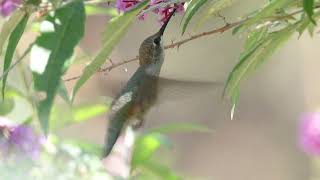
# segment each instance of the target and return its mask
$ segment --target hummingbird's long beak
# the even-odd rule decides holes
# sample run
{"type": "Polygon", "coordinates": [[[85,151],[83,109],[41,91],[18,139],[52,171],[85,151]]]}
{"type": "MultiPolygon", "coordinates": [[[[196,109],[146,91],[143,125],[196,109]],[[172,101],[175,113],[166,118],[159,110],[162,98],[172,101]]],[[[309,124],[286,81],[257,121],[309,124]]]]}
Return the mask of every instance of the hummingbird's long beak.
{"type": "Polygon", "coordinates": [[[174,14],[176,10],[176,9],[175,7],[169,16],[166,22],[164,22],[164,23],[160,29],[158,33],[161,37],[162,36],[165,30],[167,25],[171,18],[174,14]]]}

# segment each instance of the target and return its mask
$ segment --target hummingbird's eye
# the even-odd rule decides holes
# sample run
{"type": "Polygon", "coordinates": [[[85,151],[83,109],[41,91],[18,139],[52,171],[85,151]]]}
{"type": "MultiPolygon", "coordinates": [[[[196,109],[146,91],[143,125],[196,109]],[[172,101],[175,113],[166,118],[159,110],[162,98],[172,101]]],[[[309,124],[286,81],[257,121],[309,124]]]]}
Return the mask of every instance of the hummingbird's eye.
{"type": "Polygon", "coordinates": [[[159,45],[161,40],[161,37],[160,36],[154,39],[154,43],[157,45],[159,45]]]}

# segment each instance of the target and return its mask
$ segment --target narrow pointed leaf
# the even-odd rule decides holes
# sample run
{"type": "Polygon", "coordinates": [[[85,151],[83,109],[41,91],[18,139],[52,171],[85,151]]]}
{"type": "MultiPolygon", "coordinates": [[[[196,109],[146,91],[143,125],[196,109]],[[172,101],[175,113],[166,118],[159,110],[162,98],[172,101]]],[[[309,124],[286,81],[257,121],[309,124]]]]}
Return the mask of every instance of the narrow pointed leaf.
{"type": "Polygon", "coordinates": [[[64,128],[64,127],[83,122],[91,119],[98,116],[106,113],[108,109],[109,106],[105,104],[99,103],[92,103],[88,104],[83,104],[74,106],[70,106],[65,104],[54,105],[50,118],[51,122],[52,121],[51,125],[51,129],[54,131],[64,128]]]}
{"type": "Polygon", "coordinates": [[[41,35],[37,39],[31,51],[30,67],[33,72],[34,83],[35,89],[39,92],[44,92],[45,94],[44,98],[38,105],[38,116],[43,130],[47,135],[49,127],[49,118],[52,105],[59,86],[61,77],[66,69],[66,64],[71,57],[74,49],[84,35],[85,19],[85,13],[84,6],[82,1],[75,1],[63,7],[48,15],[46,19],[41,23],[40,28],[41,35]]]}
{"type": "Polygon", "coordinates": [[[72,93],[71,99],[73,101],[76,94],[81,87],[106,61],[111,53],[113,49],[120,40],[124,35],[134,19],[135,19],[139,12],[147,6],[148,1],[144,1],[136,7],[136,8],[110,20],[105,31],[103,35],[103,46],[98,53],[96,57],[92,60],[90,64],[86,66],[79,80],[77,81],[72,93]]]}
{"type": "Polygon", "coordinates": [[[299,37],[301,37],[301,36],[306,29],[308,28],[311,23],[310,19],[303,14],[300,21],[301,21],[301,25],[298,27],[297,28],[297,32],[299,33],[299,37]]]}
{"type": "Polygon", "coordinates": [[[232,5],[236,0],[215,0],[217,1],[212,1],[210,5],[209,4],[209,9],[202,14],[201,17],[198,22],[195,28],[196,29],[200,28],[202,25],[212,17],[216,15],[219,12],[228,7],[232,5]]]}
{"type": "MultiPolygon", "coordinates": [[[[315,29],[316,25],[312,23],[310,19],[309,18],[308,16],[307,18],[305,14],[302,14],[300,21],[300,25],[296,28],[297,32],[299,32],[299,36],[300,38],[302,34],[303,34],[306,29],[308,30],[310,36],[312,37],[313,35],[314,27],[315,29]]],[[[320,16],[320,12],[318,12],[314,14],[313,17],[314,20],[318,20],[320,16]]]]}
{"type": "Polygon", "coordinates": [[[249,49],[245,50],[245,52],[240,56],[240,60],[238,64],[234,67],[232,71],[229,75],[225,88],[225,92],[232,97],[237,96],[237,94],[241,80],[243,80],[249,73],[253,71],[262,63],[274,53],[282,44],[288,40],[295,31],[298,24],[296,24],[287,27],[279,31],[270,34],[261,41],[257,43],[249,49]]]}
{"type": "Polygon", "coordinates": [[[258,29],[256,29],[248,34],[247,40],[246,41],[244,47],[245,50],[249,50],[255,46],[257,44],[263,40],[268,34],[268,27],[266,26],[263,27],[258,29]]]}
{"type": "Polygon", "coordinates": [[[199,9],[202,6],[208,1],[206,0],[191,0],[191,1],[187,8],[183,18],[183,21],[182,34],[184,34],[187,27],[191,19],[194,15],[199,9]]]}
{"type": "Polygon", "coordinates": [[[155,175],[161,179],[170,180],[179,180],[184,179],[181,177],[176,173],[169,167],[165,165],[159,163],[153,160],[148,160],[150,161],[146,161],[143,165],[143,169],[145,169],[150,171],[155,175]]]}
{"type": "MultiPolygon", "coordinates": [[[[242,31],[242,27],[245,26],[245,23],[242,23],[236,27],[232,30],[232,35],[233,35],[237,34],[241,29],[242,31]]],[[[258,13],[260,12],[259,8],[258,10],[253,11],[243,17],[253,17],[258,13]]],[[[248,19],[247,20],[248,22],[248,19]]]]}
{"type": "Polygon", "coordinates": [[[0,56],[2,53],[3,47],[6,41],[12,32],[21,20],[26,14],[23,10],[18,10],[14,12],[10,17],[2,26],[2,28],[0,34],[0,56]]]}
{"type": "Polygon", "coordinates": [[[316,26],[314,24],[310,24],[312,25],[309,25],[307,29],[310,36],[310,37],[314,37],[314,33],[316,26]]]}
{"type": "Polygon", "coordinates": [[[65,86],[64,82],[61,80],[60,79],[60,84],[58,89],[58,93],[61,98],[68,104],[71,104],[69,95],[66,87],[65,86]]]}
{"type": "Polygon", "coordinates": [[[139,137],[136,141],[134,145],[132,157],[131,165],[133,169],[142,164],[150,159],[153,155],[162,145],[169,146],[171,146],[167,137],[159,133],[151,133],[139,137]]]}
{"type": "Polygon", "coordinates": [[[240,93],[239,90],[240,92],[239,88],[237,89],[236,89],[231,99],[232,103],[232,106],[230,114],[230,119],[233,120],[236,109],[237,106],[240,93]]]}
{"type": "Polygon", "coordinates": [[[308,17],[313,24],[316,24],[316,22],[313,17],[314,13],[314,0],[303,0],[303,8],[308,17]]]}
{"type": "Polygon", "coordinates": [[[237,30],[237,32],[240,32],[247,28],[252,26],[253,25],[260,22],[266,17],[268,17],[274,13],[275,13],[275,11],[281,8],[285,7],[294,1],[292,0],[271,0],[266,6],[256,13],[240,27],[237,30]]]}
{"type": "Polygon", "coordinates": [[[5,54],[3,70],[3,74],[4,74],[2,82],[2,96],[4,99],[5,93],[6,81],[8,76],[8,72],[7,74],[6,72],[10,67],[14,53],[22,35],[24,31],[29,18],[29,15],[25,15],[20,21],[10,35],[8,44],[7,49],[5,54]]]}
{"type": "Polygon", "coordinates": [[[8,114],[14,109],[15,103],[13,98],[8,98],[2,101],[0,101],[0,116],[4,116],[8,114]]]}

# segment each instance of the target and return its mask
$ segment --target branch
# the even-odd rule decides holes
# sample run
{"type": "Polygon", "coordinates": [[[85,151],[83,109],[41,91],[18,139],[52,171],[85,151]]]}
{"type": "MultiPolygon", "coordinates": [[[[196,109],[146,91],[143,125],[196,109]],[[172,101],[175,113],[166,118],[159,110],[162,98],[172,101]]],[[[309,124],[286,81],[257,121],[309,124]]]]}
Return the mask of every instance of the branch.
{"type": "MultiPolygon", "coordinates": [[[[235,27],[244,23],[251,18],[249,17],[248,17],[239,21],[231,23],[228,23],[225,18],[219,14],[217,16],[223,18],[225,25],[221,27],[214,29],[210,31],[204,32],[191,36],[190,37],[174,43],[174,42],[164,47],[165,50],[170,49],[177,47],[179,49],[180,46],[190,41],[203,37],[219,33],[223,33],[235,27]]],[[[109,72],[113,69],[122,65],[126,64],[130,62],[136,61],[139,59],[139,55],[134,58],[129,59],[118,63],[113,63],[111,60],[111,65],[105,68],[100,69],[98,72],[109,72]]],[[[289,14],[282,16],[278,16],[268,17],[274,20],[280,20],[284,19],[289,18],[303,12],[304,11],[303,9],[299,9],[299,10],[294,11],[289,14]]],[[[65,79],[64,81],[70,81],[78,79],[81,77],[80,75],[65,79]]],[[[320,5],[316,5],[314,9],[319,9],[320,5]]]]}
{"type": "Polygon", "coordinates": [[[209,31],[194,35],[188,38],[177,42],[170,45],[166,45],[164,48],[164,49],[168,49],[177,47],[178,48],[182,45],[188,42],[205,36],[212,35],[218,33],[224,33],[224,32],[233,28],[241,24],[247,20],[243,20],[241,21],[240,21],[232,23],[227,23],[222,27],[209,31]]]}
{"type": "Polygon", "coordinates": [[[3,74],[0,75],[0,80],[2,80],[4,76],[10,72],[15,66],[21,62],[30,51],[32,47],[34,44],[35,43],[33,43],[29,45],[27,49],[23,52],[22,56],[20,56],[18,60],[13,64],[5,71],[4,70],[3,74]]]}
{"type": "MultiPolygon", "coordinates": [[[[165,50],[175,48],[177,47],[178,48],[182,45],[190,41],[203,37],[219,33],[222,33],[235,27],[245,22],[247,19],[239,21],[232,23],[227,23],[223,26],[219,28],[211,30],[211,31],[204,32],[191,36],[190,37],[174,43],[173,41],[171,44],[164,46],[164,48],[165,50]]],[[[109,72],[113,69],[122,65],[126,64],[130,62],[137,61],[139,58],[139,56],[136,56],[136,57],[126,60],[123,61],[118,63],[113,63],[111,60],[111,65],[107,67],[103,68],[102,68],[97,72],[109,72]]],[[[80,75],[69,78],[63,80],[66,81],[66,82],[75,80],[80,78],[82,76],[80,75]]]]}

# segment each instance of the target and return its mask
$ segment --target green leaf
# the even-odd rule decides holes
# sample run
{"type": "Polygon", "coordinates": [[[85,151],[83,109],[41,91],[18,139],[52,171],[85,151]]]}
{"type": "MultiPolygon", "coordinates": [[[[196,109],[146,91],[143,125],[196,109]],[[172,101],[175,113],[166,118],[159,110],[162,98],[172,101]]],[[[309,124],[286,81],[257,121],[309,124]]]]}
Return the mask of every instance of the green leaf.
{"type": "Polygon", "coordinates": [[[163,125],[162,127],[156,128],[151,129],[146,132],[149,133],[157,133],[164,134],[180,132],[204,132],[208,133],[213,131],[208,128],[203,126],[195,123],[185,122],[183,123],[170,123],[167,125],[163,125]]]}
{"type": "Polygon", "coordinates": [[[238,33],[241,29],[244,24],[241,24],[239,25],[232,30],[232,35],[234,35],[238,33]]]}
{"type": "Polygon", "coordinates": [[[313,18],[314,10],[314,0],[303,0],[303,8],[308,17],[313,24],[316,24],[316,22],[313,18]]]}
{"type": "Polygon", "coordinates": [[[5,95],[6,79],[7,81],[8,73],[5,72],[10,68],[10,67],[14,53],[22,35],[24,31],[29,18],[29,14],[25,15],[17,25],[10,35],[8,44],[7,49],[5,54],[3,70],[4,76],[3,75],[2,88],[2,96],[4,100],[5,95]]]}
{"type": "Polygon", "coordinates": [[[31,4],[35,6],[39,6],[41,2],[40,0],[26,0],[26,2],[25,0],[26,4],[31,4]]]}
{"type": "Polygon", "coordinates": [[[103,35],[103,46],[100,50],[97,55],[93,60],[84,70],[81,76],[78,81],[77,81],[72,93],[71,99],[73,101],[76,94],[82,85],[105,63],[106,59],[107,60],[113,49],[120,40],[124,35],[134,19],[135,19],[139,12],[147,6],[148,2],[149,1],[145,1],[141,3],[136,7],[136,8],[110,20],[105,31],[103,35]]]}
{"type": "Polygon", "coordinates": [[[150,171],[157,176],[162,179],[169,180],[178,180],[182,179],[182,178],[178,176],[175,172],[168,167],[159,163],[154,161],[155,160],[148,160],[150,161],[146,161],[143,165],[143,169],[149,170],[150,171]]]}
{"type": "Polygon", "coordinates": [[[159,133],[151,133],[139,137],[135,142],[133,150],[131,165],[133,169],[140,165],[149,160],[156,151],[157,150],[163,145],[170,146],[169,139],[168,141],[167,137],[159,133]]]}
{"type": "Polygon", "coordinates": [[[33,116],[29,116],[29,117],[22,121],[23,126],[24,125],[26,125],[30,126],[30,125],[33,120],[33,116]]]}
{"type": "Polygon", "coordinates": [[[297,32],[299,33],[299,37],[301,37],[301,36],[306,29],[308,28],[311,23],[310,19],[305,17],[305,15],[303,14],[300,21],[301,21],[301,25],[298,27],[297,28],[297,32]]]}
{"type": "Polygon", "coordinates": [[[60,129],[69,125],[80,123],[105,113],[108,109],[108,106],[104,104],[94,103],[96,104],[84,104],[71,107],[69,105],[65,105],[61,104],[54,107],[51,114],[50,121],[52,121],[52,127],[51,127],[54,131],[60,129]],[[63,116],[60,115],[63,114],[63,116]]]}
{"type": "Polygon", "coordinates": [[[58,89],[58,93],[59,95],[66,103],[71,104],[67,89],[66,88],[64,83],[63,80],[60,80],[60,84],[58,89]]]}
{"type": "Polygon", "coordinates": [[[105,113],[108,109],[108,107],[104,104],[95,104],[91,105],[85,105],[79,106],[76,108],[74,108],[73,113],[74,120],[77,122],[80,122],[91,118],[105,113]]]}
{"type": "Polygon", "coordinates": [[[255,24],[259,23],[260,22],[265,18],[270,16],[276,12],[276,10],[286,7],[288,5],[294,1],[292,0],[271,0],[266,6],[256,13],[252,17],[239,27],[237,28],[237,32],[242,31],[250,27],[255,24]]]}
{"type": "Polygon", "coordinates": [[[41,23],[40,27],[41,35],[36,40],[35,44],[32,48],[31,53],[30,67],[33,72],[34,86],[37,91],[45,93],[45,97],[37,106],[40,123],[45,134],[48,134],[49,124],[49,118],[51,109],[57,90],[59,87],[60,80],[66,68],[65,66],[67,61],[71,58],[74,49],[84,35],[85,23],[85,14],[83,1],[74,1],[48,15],[46,19],[41,23]]]}
{"type": "Polygon", "coordinates": [[[105,8],[93,5],[86,5],[85,7],[85,11],[87,16],[94,15],[105,15],[109,16],[114,17],[118,15],[118,10],[115,8],[105,8]]]}
{"type": "Polygon", "coordinates": [[[68,140],[64,140],[63,142],[68,144],[73,145],[81,149],[81,151],[87,153],[92,154],[98,156],[100,156],[103,148],[100,145],[89,142],[83,141],[85,140],[73,139],[66,139],[68,140]]]}
{"type": "Polygon", "coordinates": [[[307,29],[310,36],[310,37],[314,37],[314,33],[316,26],[314,24],[310,24],[312,25],[309,25],[307,29]]]}
{"type": "Polygon", "coordinates": [[[267,26],[263,26],[265,27],[258,28],[254,30],[249,33],[246,41],[244,47],[245,50],[251,50],[249,49],[254,48],[254,46],[263,40],[268,34],[268,28],[267,26]]]}
{"type": "Polygon", "coordinates": [[[219,12],[224,9],[232,5],[235,1],[236,0],[216,0],[211,2],[211,5],[209,5],[209,9],[202,14],[201,17],[198,22],[195,29],[197,29],[203,25],[207,20],[213,16],[214,16],[219,12]]]}
{"type": "Polygon", "coordinates": [[[14,12],[10,17],[2,26],[2,28],[0,34],[0,56],[2,53],[3,47],[6,41],[12,32],[23,18],[26,14],[25,11],[21,10],[18,10],[14,12]]]}
{"type": "Polygon", "coordinates": [[[233,94],[233,95],[231,99],[232,103],[232,107],[230,113],[230,119],[233,120],[237,104],[238,104],[238,101],[240,93],[239,87],[238,90],[237,88],[233,94]]]}
{"type": "Polygon", "coordinates": [[[182,30],[182,34],[184,34],[187,27],[191,19],[194,15],[199,9],[202,6],[208,1],[206,0],[191,0],[190,4],[188,4],[186,11],[183,18],[184,23],[183,24],[182,30]]]}
{"type": "Polygon", "coordinates": [[[15,98],[15,97],[27,99],[28,97],[20,90],[14,87],[7,85],[7,88],[5,90],[6,98],[15,98]]]}
{"type": "Polygon", "coordinates": [[[152,156],[155,152],[158,149],[163,145],[169,146],[169,140],[162,134],[166,134],[180,132],[203,132],[207,133],[212,131],[206,127],[203,126],[195,123],[183,122],[185,123],[171,123],[167,125],[165,125],[159,128],[150,129],[143,135],[137,139],[134,148],[132,162],[132,167],[134,168],[145,163],[145,162],[149,161],[152,156]]]}
{"type": "Polygon", "coordinates": [[[3,116],[8,114],[14,109],[15,103],[13,98],[8,98],[2,101],[0,101],[0,116],[3,116]]]}
{"type": "MultiPolygon", "coordinates": [[[[232,34],[233,35],[234,35],[239,32],[242,28],[242,26],[246,25],[244,23],[240,23],[240,25],[239,25],[233,29],[232,34]]],[[[254,11],[253,11],[246,15],[244,16],[248,18],[249,17],[254,17],[259,11],[260,13],[259,9],[254,11]]]]}
{"type": "Polygon", "coordinates": [[[232,71],[229,75],[225,88],[224,92],[233,97],[238,96],[239,87],[241,80],[254,70],[263,62],[275,52],[282,44],[288,40],[295,31],[298,24],[294,24],[296,25],[291,25],[283,29],[269,34],[262,40],[254,45],[252,45],[250,49],[247,49],[241,54],[239,63],[234,67],[232,71]]]}
{"type": "MultiPolygon", "coordinates": [[[[316,26],[316,25],[312,23],[309,17],[306,17],[305,13],[304,15],[303,13],[299,22],[299,26],[296,28],[299,33],[299,37],[301,37],[301,36],[306,29],[308,30],[310,36],[312,37],[313,35],[314,29],[316,26]]],[[[317,12],[317,13],[313,15],[313,19],[316,20],[318,20],[320,16],[320,12],[317,12]]]]}
{"type": "MultiPolygon", "coordinates": [[[[15,108],[19,110],[20,104],[22,99],[25,100],[26,100],[26,97],[17,89],[10,86],[6,86],[8,87],[5,89],[6,98],[4,100],[0,101],[0,116],[8,115],[10,113],[15,110],[15,108]]],[[[23,105],[28,105],[29,104],[25,104],[23,105]]],[[[9,118],[13,117],[9,115],[11,117],[9,118]]],[[[22,106],[24,107],[26,106],[22,106]]],[[[24,110],[26,110],[25,108],[24,110]]],[[[21,115],[20,113],[19,115],[21,115]]],[[[16,120],[15,118],[14,120],[16,120]]]]}

